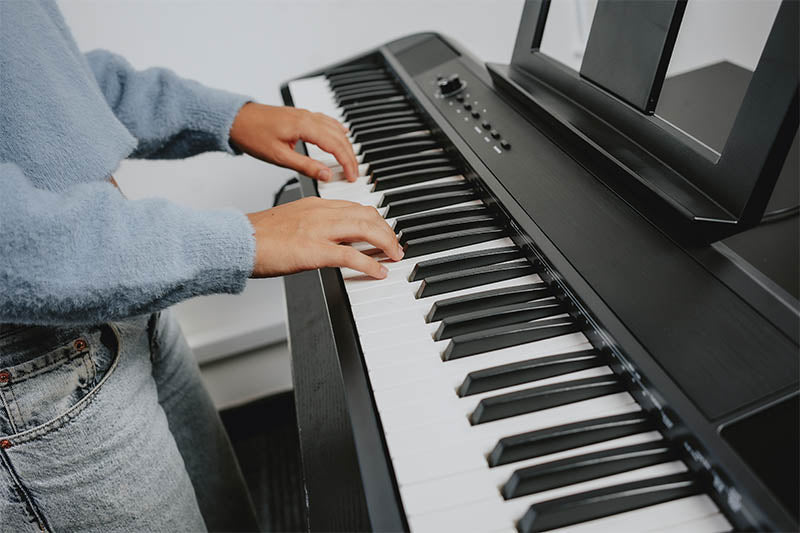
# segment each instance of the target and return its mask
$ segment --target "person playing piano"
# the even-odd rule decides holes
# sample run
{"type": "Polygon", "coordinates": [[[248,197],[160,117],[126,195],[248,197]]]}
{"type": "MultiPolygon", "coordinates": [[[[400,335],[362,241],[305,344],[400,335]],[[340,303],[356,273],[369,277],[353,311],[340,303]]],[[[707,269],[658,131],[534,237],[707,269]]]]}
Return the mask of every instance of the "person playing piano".
{"type": "Polygon", "coordinates": [[[3,531],[145,531],[252,530],[257,528],[243,481],[220,420],[200,380],[197,364],[167,307],[177,302],[200,294],[241,292],[248,277],[274,276],[326,266],[348,266],[380,279],[386,273],[376,260],[339,243],[367,240],[395,260],[403,256],[395,235],[376,210],[348,202],[308,199],[247,215],[232,211],[191,209],[160,199],[126,200],[111,176],[123,158],[181,158],[212,150],[247,154],[323,180],[332,179],[329,167],[292,151],[298,139],[308,141],[335,155],[347,179],[356,179],[357,163],[343,127],[329,117],[300,110],[257,104],[246,97],[208,88],[163,69],[134,70],[123,58],[101,50],[82,55],[53,0],[0,3],[0,374],[0,472],[4,489],[0,496],[0,524],[3,531]]]}

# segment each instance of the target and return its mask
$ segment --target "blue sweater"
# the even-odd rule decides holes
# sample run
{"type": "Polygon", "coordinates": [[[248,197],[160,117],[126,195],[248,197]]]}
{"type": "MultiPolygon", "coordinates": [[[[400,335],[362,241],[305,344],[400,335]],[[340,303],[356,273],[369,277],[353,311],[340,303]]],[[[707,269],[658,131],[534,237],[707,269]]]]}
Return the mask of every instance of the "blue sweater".
{"type": "Polygon", "coordinates": [[[125,60],[104,50],[81,54],[53,0],[0,1],[0,323],[55,325],[102,322],[157,310],[199,294],[241,291],[253,267],[254,243],[252,226],[241,212],[221,210],[194,210],[159,199],[127,200],[108,180],[123,158],[180,158],[211,150],[230,151],[229,133],[234,117],[248,98],[208,88],[163,69],[133,70],[125,60]]]}

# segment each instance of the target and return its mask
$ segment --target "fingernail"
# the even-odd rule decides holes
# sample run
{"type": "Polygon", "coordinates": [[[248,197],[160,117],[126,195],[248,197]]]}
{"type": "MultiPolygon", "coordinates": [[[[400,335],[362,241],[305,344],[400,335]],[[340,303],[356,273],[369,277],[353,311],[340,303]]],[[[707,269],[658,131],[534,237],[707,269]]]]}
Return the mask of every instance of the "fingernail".
{"type": "Polygon", "coordinates": [[[317,174],[317,179],[321,181],[328,181],[331,179],[332,175],[331,170],[328,168],[322,168],[317,174]]]}
{"type": "Polygon", "coordinates": [[[402,246],[398,244],[398,252],[399,256],[398,260],[403,258],[404,254],[404,250],[402,246]]]}
{"type": "Polygon", "coordinates": [[[388,270],[386,266],[382,265],[380,267],[380,279],[385,279],[388,274],[388,270]]]}

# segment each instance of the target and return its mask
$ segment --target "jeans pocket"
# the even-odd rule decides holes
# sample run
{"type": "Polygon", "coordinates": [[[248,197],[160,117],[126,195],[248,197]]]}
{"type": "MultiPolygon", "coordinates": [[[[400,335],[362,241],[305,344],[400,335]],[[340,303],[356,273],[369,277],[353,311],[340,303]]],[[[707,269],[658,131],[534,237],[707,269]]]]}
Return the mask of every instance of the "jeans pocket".
{"type": "MultiPolygon", "coordinates": [[[[119,355],[119,340],[112,326],[99,326],[75,332],[68,340],[34,357],[26,357],[20,363],[0,369],[0,399],[4,408],[0,414],[0,435],[19,435],[34,430],[38,433],[58,424],[88,401],[112,370],[119,355]]],[[[32,336],[29,341],[20,343],[28,353],[35,351],[35,344],[42,341],[32,336]]],[[[2,445],[7,446],[13,442],[7,441],[2,445]]]]}

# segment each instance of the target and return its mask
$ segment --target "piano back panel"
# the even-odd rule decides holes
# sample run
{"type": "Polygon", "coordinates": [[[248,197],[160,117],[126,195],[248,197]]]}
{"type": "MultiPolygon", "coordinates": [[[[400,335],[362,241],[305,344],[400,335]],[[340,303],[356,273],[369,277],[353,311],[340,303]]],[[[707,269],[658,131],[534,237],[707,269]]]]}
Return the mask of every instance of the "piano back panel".
{"type": "MultiPolygon", "coordinates": [[[[431,129],[462,158],[468,170],[464,175],[485,192],[487,202],[495,204],[507,215],[515,239],[531,257],[541,258],[549,267],[542,277],[562,289],[576,316],[585,318],[587,334],[596,346],[615,357],[615,369],[627,377],[641,405],[657,412],[666,435],[682,442],[691,466],[702,472],[713,486],[713,496],[737,527],[784,528],[795,526],[765,486],[718,435],[719,425],[741,418],[797,389],[797,345],[721,282],[713,265],[698,263],[691,250],[681,248],[606,187],[596,176],[599,166],[568,153],[545,123],[531,123],[515,101],[498,93],[487,71],[461,48],[433,34],[418,34],[390,43],[379,50],[390,68],[431,123],[431,129]],[[469,99],[478,100],[476,109],[512,144],[504,151],[486,137],[474,121],[454,112],[454,104],[436,95],[436,76],[455,73],[468,83],[469,99]]],[[[352,386],[363,399],[366,375],[349,308],[338,274],[321,278],[328,321],[321,326],[329,331],[350,324],[350,341],[323,356],[336,359],[328,377],[341,382],[346,397],[336,394],[327,399],[350,419],[362,483],[383,487],[380,505],[370,489],[363,492],[373,529],[379,516],[402,513],[402,502],[387,503],[393,482],[380,481],[380,468],[364,468],[365,461],[374,460],[377,448],[366,449],[359,441],[377,442],[385,455],[374,463],[392,471],[377,415],[366,416],[348,396],[352,386]]],[[[315,186],[310,179],[301,178],[305,195],[312,194],[315,186]]],[[[344,424],[334,429],[341,435],[344,424]]],[[[730,267],[720,263],[717,270],[730,267]]]]}

